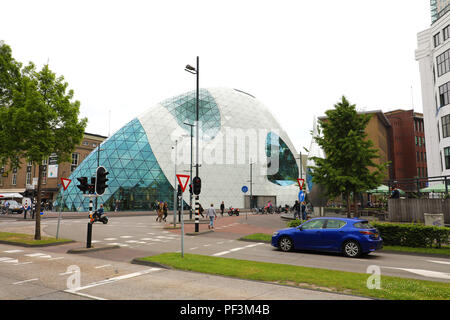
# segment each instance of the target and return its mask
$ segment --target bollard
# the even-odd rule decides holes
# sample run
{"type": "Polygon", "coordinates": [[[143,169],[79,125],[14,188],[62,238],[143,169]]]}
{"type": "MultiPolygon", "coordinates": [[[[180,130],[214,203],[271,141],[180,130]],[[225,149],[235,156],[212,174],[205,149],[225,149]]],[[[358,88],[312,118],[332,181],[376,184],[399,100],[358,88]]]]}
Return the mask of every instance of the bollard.
{"type": "Polygon", "coordinates": [[[88,227],[87,230],[87,246],[85,247],[90,248],[91,248],[92,231],[92,224],[89,222],[87,226],[88,227]]]}

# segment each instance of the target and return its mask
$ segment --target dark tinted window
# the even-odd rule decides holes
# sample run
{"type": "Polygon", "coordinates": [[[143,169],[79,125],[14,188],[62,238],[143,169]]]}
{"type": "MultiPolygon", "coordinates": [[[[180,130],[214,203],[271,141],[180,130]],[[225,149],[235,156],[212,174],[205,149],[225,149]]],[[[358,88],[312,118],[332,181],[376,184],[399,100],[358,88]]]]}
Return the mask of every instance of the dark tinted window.
{"type": "Polygon", "coordinates": [[[362,221],[364,222],[359,222],[354,224],[353,226],[356,228],[365,229],[371,229],[375,228],[371,225],[370,225],[368,221],[362,221]]]}
{"type": "Polygon", "coordinates": [[[332,219],[334,220],[328,220],[326,225],[326,229],[338,229],[344,226],[345,226],[346,222],[342,220],[338,220],[332,219]]]}

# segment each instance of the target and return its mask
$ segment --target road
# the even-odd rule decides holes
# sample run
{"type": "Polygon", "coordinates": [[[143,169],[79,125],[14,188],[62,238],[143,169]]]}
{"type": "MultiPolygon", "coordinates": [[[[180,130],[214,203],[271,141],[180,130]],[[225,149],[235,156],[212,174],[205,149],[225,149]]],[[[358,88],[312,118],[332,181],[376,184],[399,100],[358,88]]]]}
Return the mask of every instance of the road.
{"type": "MultiPolygon", "coordinates": [[[[0,292],[0,299],[212,299],[350,299],[346,296],[262,283],[194,273],[142,266],[130,264],[131,259],[166,252],[181,252],[181,233],[179,229],[172,230],[164,229],[162,223],[155,222],[155,216],[138,216],[134,217],[113,217],[107,225],[96,223],[93,227],[93,245],[115,244],[121,248],[81,254],[67,254],[67,249],[85,247],[87,219],[65,219],[61,221],[60,236],[78,241],[68,245],[39,248],[28,248],[0,245],[0,287],[7,289],[0,292]],[[81,277],[80,286],[75,290],[69,290],[68,278],[76,273],[69,266],[78,266],[81,277]],[[222,290],[223,286],[227,286],[228,290],[222,290]]],[[[335,254],[296,252],[285,253],[277,250],[268,244],[255,242],[245,242],[237,239],[244,235],[258,232],[270,233],[284,226],[285,222],[277,216],[248,215],[237,217],[220,217],[216,222],[215,232],[194,236],[184,236],[184,252],[232,258],[288,264],[362,273],[366,273],[368,266],[375,265],[380,267],[383,275],[404,277],[435,281],[450,282],[450,259],[377,252],[359,259],[351,259],[335,254]]],[[[0,230],[16,232],[25,228],[33,228],[34,221],[1,220],[0,230]]],[[[43,234],[56,235],[57,219],[43,219],[42,224],[43,234]]],[[[194,224],[185,224],[185,232],[193,231],[194,224]]],[[[207,230],[206,224],[201,224],[200,231],[207,230]]]]}

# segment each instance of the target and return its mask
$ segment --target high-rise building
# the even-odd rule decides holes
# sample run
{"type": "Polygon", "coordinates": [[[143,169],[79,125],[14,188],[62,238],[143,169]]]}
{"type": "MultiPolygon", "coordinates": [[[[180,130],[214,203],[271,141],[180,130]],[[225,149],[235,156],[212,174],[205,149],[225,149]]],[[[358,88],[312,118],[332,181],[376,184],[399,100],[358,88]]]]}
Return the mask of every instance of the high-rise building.
{"type": "Polygon", "coordinates": [[[418,45],[415,53],[416,59],[419,63],[421,82],[424,126],[428,173],[428,177],[435,177],[445,175],[450,175],[450,58],[450,12],[448,12],[450,1],[435,1],[436,9],[438,13],[430,28],[418,33],[418,45]]]}
{"type": "Polygon", "coordinates": [[[450,0],[430,0],[431,18],[433,23],[441,17],[450,9],[449,4],[450,4],[450,0]]]}

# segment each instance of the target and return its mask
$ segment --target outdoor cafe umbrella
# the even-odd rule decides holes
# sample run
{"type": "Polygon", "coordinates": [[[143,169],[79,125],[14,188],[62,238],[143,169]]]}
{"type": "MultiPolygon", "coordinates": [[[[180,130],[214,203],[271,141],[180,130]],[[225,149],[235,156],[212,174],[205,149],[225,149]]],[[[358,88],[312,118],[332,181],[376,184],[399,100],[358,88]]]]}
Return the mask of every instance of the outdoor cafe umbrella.
{"type": "Polygon", "coordinates": [[[432,193],[430,192],[439,193],[445,193],[446,191],[445,185],[446,184],[442,183],[440,184],[429,186],[425,188],[420,189],[420,192],[425,193],[432,193]]]}
{"type": "MultiPolygon", "coordinates": [[[[390,194],[389,187],[385,185],[381,185],[377,187],[377,188],[365,191],[368,193],[375,194],[390,194]]],[[[398,188],[397,188],[402,196],[403,195],[406,193],[404,191],[398,188]]]]}

